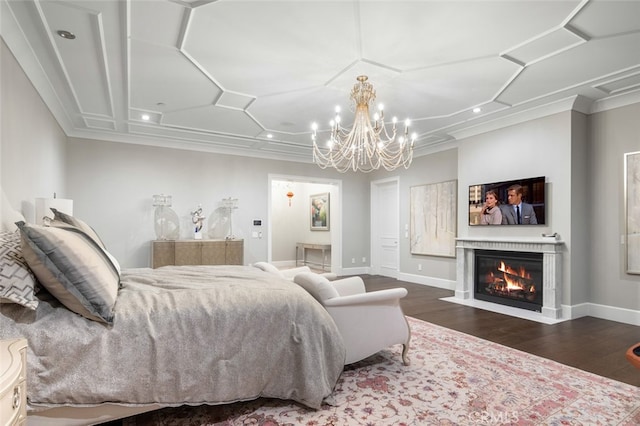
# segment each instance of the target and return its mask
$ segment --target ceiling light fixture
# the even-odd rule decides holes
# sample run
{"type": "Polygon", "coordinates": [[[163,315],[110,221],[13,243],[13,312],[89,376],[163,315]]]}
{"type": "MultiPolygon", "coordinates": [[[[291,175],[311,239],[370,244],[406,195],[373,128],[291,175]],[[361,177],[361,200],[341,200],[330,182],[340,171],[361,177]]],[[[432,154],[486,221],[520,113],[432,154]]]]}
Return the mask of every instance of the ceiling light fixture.
{"type": "Polygon", "coordinates": [[[409,120],[406,120],[404,134],[396,139],[396,127],[397,119],[393,117],[391,134],[388,133],[384,120],[383,105],[379,105],[379,112],[373,115],[373,124],[369,115],[369,104],[375,100],[376,93],[367,76],[361,75],[351,91],[350,98],[355,104],[355,113],[353,129],[347,131],[340,126],[340,108],[336,106],[336,117],[330,122],[331,128],[331,134],[326,149],[321,149],[317,143],[317,133],[318,127],[316,123],[312,124],[313,160],[321,168],[333,167],[342,174],[348,170],[370,172],[381,167],[389,171],[401,166],[408,168],[412,162],[415,133],[409,139],[409,120]]]}

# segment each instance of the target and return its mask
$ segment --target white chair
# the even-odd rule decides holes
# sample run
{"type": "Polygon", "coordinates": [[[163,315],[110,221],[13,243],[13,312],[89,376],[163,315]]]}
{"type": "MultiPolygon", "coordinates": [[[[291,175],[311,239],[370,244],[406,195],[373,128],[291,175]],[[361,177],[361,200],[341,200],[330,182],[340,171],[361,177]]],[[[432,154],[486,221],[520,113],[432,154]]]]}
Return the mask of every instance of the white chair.
{"type": "MultiPolygon", "coordinates": [[[[272,273],[277,275],[290,281],[292,281],[297,274],[302,273],[312,273],[311,269],[307,266],[298,267],[286,269],[278,269],[273,265],[267,262],[257,262],[252,265],[266,272],[272,273]]],[[[321,275],[331,281],[337,278],[336,274],[332,273],[321,273],[321,275]]]]}
{"type": "Polygon", "coordinates": [[[403,344],[402,358],[404,365],[410,364],[407,357],[409,348],[410,334],[410,329],[400,305],[400,299],[407,295],[407,290],[403,288],[398,288],[375,291],[367,293],[362,278],[358,276],[349,277],[330,282],[326,278],[316,274],[303,272],[296,275],[294,281],[306,290],[319,302],[326,308],[336,324],[343,338],[347,353],[345,364],[349,364],[363,359],[376,353],[385,348],[395,344],[403,344]]]}

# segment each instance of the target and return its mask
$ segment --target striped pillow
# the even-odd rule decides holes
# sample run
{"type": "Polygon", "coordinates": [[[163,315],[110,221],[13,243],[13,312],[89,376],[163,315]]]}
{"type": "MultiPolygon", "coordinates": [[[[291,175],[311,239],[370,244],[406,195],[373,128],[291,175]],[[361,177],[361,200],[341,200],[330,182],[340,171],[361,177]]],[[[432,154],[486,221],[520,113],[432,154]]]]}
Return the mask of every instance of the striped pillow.
{"type": "Polygon", "coordinates": [[[96,232],[93,228],[83,221],[73,216],[69,215],[54,208],[50,208],[54,215],[54,221],[59,221],[76,227],[83,231],[87,235],[93,239],[101,248],[105,248],[104,244],[96,232]]]}
{"type": "Polygon", "coordinates": [[[116,258],[107,251],[105,247],[95,233],[87,234],[83,229],[67,223],[61,221],[57,219],[44,220],[44,227],[54,227],[66,229],[72,231],[80,232],[84,233],[87,237],[92,239],[103,251],[109,259],[117,271],[119,276],[121,272],[121,268],[116,258]]]}
{"type": "Polygon", "coordinates": [[[0,303],[16,303],[33,310],[37,308],[39,302],[35,295],[35,287],[36,281],[33,273],[29,268],[22,254],[20,234],[17,232],[0,232],[0,303]]]}
{"type": "Polygon", "coordinates": [[[113,309],[117,297],[119,284],[119,274],[111,261],[104,251],[95,241],[80,230],[72,226],[66,227],[48,227],[17,222],[17,225],[21,231],[23,256],[40,283],[44,287],[65,306],[69,309],[89,319],[109,324],[113,324],[113,309]]]}

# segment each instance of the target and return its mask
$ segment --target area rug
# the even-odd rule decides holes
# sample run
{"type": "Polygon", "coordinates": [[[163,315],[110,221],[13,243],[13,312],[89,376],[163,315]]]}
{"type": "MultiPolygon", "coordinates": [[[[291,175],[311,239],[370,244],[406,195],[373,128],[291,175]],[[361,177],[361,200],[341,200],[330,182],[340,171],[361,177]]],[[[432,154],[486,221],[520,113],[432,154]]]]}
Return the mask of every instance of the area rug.
{"type": "MultiPolygon", "coordinates": [[[[409,317],[412,334],[409,367],[401,363],[401,346],[393,347],[363,361],[346,367],[337,384],[329,404],[316,411],[285,401],[264,399],[221,406],[177,407],[144,414],[124,421],[123,426],[284,425],[561,425],[640,425],[640,388],[605,378],[507,347],[409,317]]],[[[622,354],[620,362],[625,362],[622,354]]]]}

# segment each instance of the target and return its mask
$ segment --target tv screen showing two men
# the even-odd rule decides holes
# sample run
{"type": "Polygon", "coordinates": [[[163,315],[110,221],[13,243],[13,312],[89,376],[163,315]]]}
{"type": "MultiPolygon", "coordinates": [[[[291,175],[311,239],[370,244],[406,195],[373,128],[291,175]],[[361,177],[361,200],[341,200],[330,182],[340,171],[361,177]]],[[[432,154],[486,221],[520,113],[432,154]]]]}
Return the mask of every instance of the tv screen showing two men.
{"type": "Polygon", "coordinates": [[[545,176],[484,184],[473,185],[469,186],[469,225],[544,225],[546,220],[545,199],[545,176]]]}

